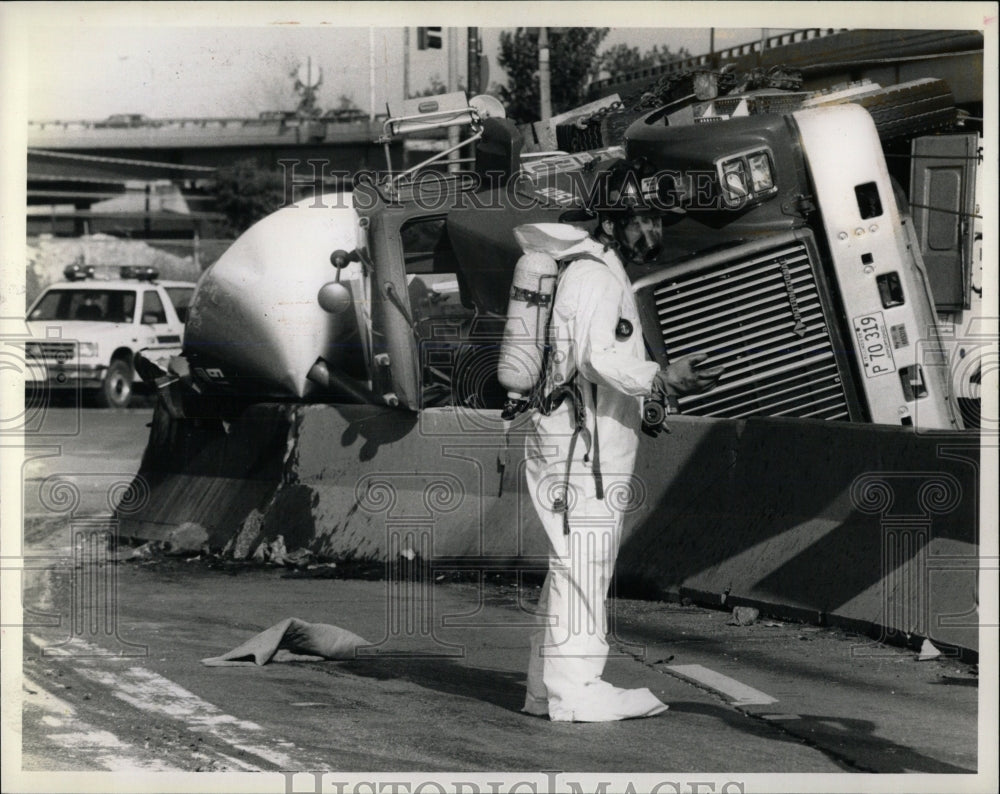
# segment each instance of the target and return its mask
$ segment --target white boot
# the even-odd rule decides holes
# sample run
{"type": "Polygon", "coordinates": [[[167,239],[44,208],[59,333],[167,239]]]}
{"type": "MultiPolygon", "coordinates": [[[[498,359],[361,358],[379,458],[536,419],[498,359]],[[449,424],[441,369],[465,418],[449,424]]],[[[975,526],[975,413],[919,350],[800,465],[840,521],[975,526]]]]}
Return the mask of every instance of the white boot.
{"type": "Polygon", "coordinates": [[[625,689],[616,687],[604,681],[598,681],[580,688],[569,697],[558,700],[549,699],[549,718],[554,721],[601,722],[657,716],[670,708],[663,703],[647,688],[625,689]]]}

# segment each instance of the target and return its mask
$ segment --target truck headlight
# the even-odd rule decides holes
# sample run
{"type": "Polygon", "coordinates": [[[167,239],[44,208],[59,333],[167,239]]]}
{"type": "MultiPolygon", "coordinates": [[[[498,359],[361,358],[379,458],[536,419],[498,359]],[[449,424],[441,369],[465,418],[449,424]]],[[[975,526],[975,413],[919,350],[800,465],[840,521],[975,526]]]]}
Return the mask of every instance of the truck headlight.
{"type": "Polygon", "coordinates": [[[749,197],[749,192],[747,184],[745,165],[742,160],[733,160],[723,164],[723,185],[730,198],[735,202],[742,203],[743,200],[749,197]]]}
{"type": "Polygon", "coordinates": [[[98,356],[98,347],[97,343],[91,342],[80,342],[78,345],[78,356],[81,358],[90,358],[98,356]]]}
{"type": "Polygon", "coordinates": [[[755,194],[763,193],[771,190],[774,186],[774,182],[771,170],[770,161],[766,152],[761,152],[747,157],[747,162],[749,166],[753,190],[755,194]]]}
{"type": "Polygon", "coordinates": [[[777,192],[773,168],[773,160],[768,150],[755,150],[719,159],[716,163],[724,197],[729,205],[742,206],[759,202],[777,192]]]}

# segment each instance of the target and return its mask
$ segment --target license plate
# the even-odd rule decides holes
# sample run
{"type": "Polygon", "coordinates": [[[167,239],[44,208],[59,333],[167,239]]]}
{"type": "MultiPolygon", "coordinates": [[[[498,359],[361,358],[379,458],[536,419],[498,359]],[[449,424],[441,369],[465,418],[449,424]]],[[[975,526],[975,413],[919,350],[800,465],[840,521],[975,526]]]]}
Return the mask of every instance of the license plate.
{"type": "Polygon", "coordinates": [[[896,368],[886,330],[883,314],[879,312],[858,316],[853,319],[853,326],[861,358],[865,371],[866,377],[871,378],[894,372],[896,368]]]}

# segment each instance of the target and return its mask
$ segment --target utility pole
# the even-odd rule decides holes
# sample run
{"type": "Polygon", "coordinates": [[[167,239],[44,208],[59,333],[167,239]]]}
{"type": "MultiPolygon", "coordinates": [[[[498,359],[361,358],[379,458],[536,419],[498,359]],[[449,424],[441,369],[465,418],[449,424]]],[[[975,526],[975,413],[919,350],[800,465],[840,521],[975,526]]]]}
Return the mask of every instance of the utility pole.
{"type": "Polygon", "coordinates": [[[370,26],[369,31],[369,90],[370,122],[374,123],[375,111],[375,69],[374,38],[374,28],[370,26]]]}
{"type": "Polygon", "coordinates": [[[548,40],[548,29],[544,27],[539,27],[538,51],[539,73],[540,103],[540,120],[545,121],[552,116],[550,89],[549,49],[548,40]]]}
{"type": "Polygon", "coordinates": [[[409,27],[404,26],[403,33],[403,101],[409,98],[410,89],[409,60],[410,40],[409,27]]]}
{"type": "MultiPolygon", "coordinates": [[[[447,53],[448,63],[448,88],[449,92],[459,91],[458,84],[458,28],[450,25],[447,29],[448,33],[447,53]]],[[[456,126],[450,126],[448,130],[448,148],[454,147],[458,144],[460,137],[460,129],[456,126]]],[[[455,172],[459,170],[459,164],[455,162],[449,162],[448,172],[455,172]]],[[[459,152],[456,150],[449,155],[449,161],[459,159],[459,152]]]]}
{"type": "Polygon", "coordinates": [[[482,93],[480,67],[480,47],[478,29],[477,27],[469,27],[467,30],[467,89],[471,97],[482,93]]]}

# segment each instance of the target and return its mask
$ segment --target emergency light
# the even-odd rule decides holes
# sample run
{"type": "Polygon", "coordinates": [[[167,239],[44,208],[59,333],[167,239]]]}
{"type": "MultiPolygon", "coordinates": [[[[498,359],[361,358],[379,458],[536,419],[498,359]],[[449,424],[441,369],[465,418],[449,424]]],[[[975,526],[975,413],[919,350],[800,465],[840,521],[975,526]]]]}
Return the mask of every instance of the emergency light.
{"type": "Polygon", "coordinates": [[[95,266],[86,266],[74,263],[66,267],[63,272],[64,276],[67,281],[72,281],[83,280],[95,277],[95,266]]]}
{"type": "Polygon", "coordinates": [[[159,275],[157,268],[149,266],[122,266],[120,269],[120,277],[123,279],[133,279],[141,281],[153,281],[157,279],[159,275]]]}

